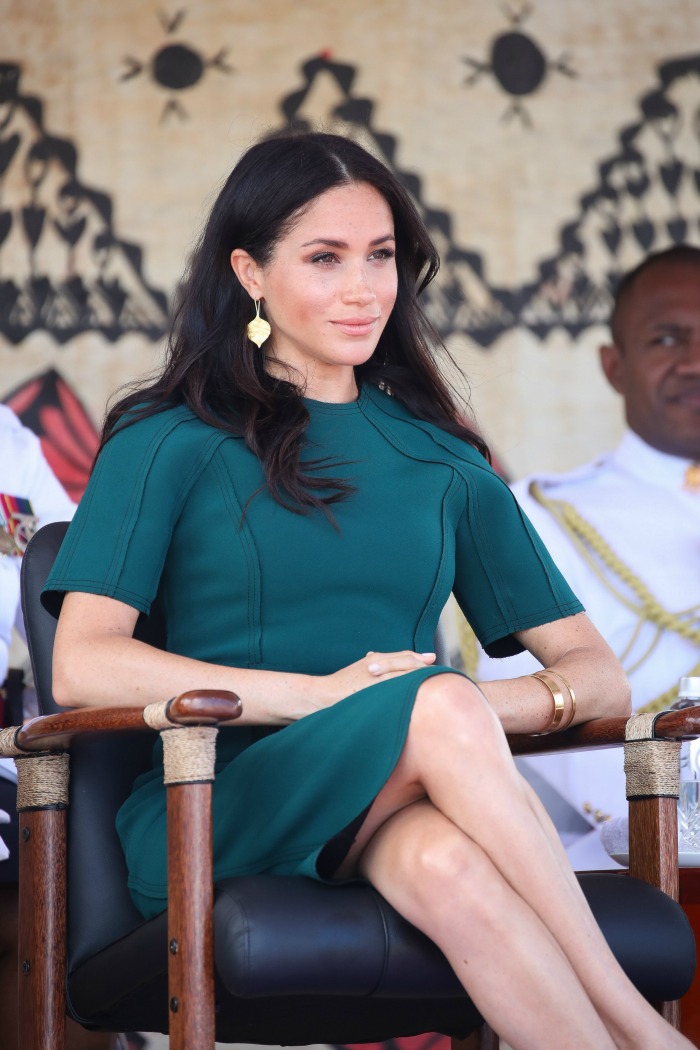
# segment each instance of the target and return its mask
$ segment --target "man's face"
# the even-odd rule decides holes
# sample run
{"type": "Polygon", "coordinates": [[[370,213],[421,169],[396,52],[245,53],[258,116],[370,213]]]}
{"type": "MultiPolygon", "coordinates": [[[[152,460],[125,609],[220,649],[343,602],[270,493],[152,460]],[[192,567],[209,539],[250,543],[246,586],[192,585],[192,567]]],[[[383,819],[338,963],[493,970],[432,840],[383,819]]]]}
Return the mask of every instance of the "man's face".
{"type": "Polygon", "coordinates": [[[616,345],[601,347],[601,364],[610,383],[624,398],[626,418],[630,428],[649,444],[663,452],[696,460],[700,459],[700,267],[683,261],[656,263],[638,277],[621,305],[616,332],[616,345]]]}

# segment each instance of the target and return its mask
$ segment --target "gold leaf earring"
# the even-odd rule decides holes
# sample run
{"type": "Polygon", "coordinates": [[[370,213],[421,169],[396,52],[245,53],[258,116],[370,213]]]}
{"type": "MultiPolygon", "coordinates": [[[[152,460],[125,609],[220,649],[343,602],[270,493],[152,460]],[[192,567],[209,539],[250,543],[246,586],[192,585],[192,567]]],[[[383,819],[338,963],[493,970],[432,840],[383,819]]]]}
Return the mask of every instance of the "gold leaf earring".
{"type": "Polygon", "coordinates": [[[247,325],[246,331],[248,338],[260,348],[271,334],[271,326],[266,320],[260,317],[260,299],[255,300],[256,317],[247,325]]]}

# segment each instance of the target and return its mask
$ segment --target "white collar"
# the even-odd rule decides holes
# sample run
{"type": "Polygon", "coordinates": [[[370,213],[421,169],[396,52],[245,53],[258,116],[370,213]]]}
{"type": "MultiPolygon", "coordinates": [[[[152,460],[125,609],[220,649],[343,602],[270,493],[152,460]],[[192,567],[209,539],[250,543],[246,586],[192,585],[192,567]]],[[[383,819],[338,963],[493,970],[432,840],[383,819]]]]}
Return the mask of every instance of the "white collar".
{"type": "Polygon", "coordinates": [[[610,455],[610,460],[626,472],[643,480],[647,483],[654,483],[673,490],[683,489],[686,469],[694,461],[671,455],[654,448],[641,439],[638,435],[630,430],[626,430],[620,444],[610,455]]]}

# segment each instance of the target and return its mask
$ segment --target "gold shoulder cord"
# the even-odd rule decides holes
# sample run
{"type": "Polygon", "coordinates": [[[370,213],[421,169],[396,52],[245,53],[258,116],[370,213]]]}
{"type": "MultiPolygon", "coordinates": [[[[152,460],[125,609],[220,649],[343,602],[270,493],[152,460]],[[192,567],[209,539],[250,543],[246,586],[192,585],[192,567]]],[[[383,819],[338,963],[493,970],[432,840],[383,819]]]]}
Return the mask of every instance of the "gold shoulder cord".
{"type": "MultiPolygon", "coordinates": [[[[579,552],[594,574],[615,598],[638,616],[638,622],[626,650],[619,656],[622,662],[627,656],[645,622],[656,626],[656,633],[647,650],[631,668],[625,668],[628,675],[640,666],[652,653],[664,631],[669,631],[687,639],[700,648],[700,627],[698,623],[699,604],[679,613],[671,613],[663,607],[644,583],[611,548],[596,529],[568,502],[548,499],[536,483],[532,482],[528,489],[533,499],[550,512],[579,552]],[[623,593],[601,568],[595,557],[619,580],[628,586],[637,601],[623,593]]],[[[678,685],[674,683],[672,687],[640,708],[637,713],[652,713],[666,709],[675,699],[678,685]]],[[[700,661],[687,674],[692,676],[700,675],[700,661]]]]}

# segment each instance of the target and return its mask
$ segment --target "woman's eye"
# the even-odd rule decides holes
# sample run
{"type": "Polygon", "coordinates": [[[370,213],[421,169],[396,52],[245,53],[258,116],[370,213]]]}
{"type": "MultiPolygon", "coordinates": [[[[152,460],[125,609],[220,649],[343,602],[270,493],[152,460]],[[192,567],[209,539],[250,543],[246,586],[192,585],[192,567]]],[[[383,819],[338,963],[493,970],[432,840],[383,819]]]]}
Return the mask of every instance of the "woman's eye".
{"type": "Polygon", "coordinates": [[[369,258],[374,259],[384,260],[391,259],[395,257],[395,251],[390,248],[382,248],[374,252],[369,258]]]}
{"type": "Polygon", "coordinates": [[[311,261],[314,263],[330,264],[336,260],[335,254],[331,252],[324,252],[313,256],[311,261]]]}

